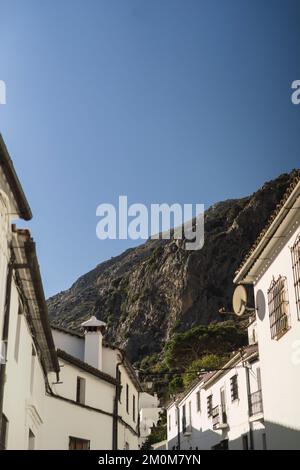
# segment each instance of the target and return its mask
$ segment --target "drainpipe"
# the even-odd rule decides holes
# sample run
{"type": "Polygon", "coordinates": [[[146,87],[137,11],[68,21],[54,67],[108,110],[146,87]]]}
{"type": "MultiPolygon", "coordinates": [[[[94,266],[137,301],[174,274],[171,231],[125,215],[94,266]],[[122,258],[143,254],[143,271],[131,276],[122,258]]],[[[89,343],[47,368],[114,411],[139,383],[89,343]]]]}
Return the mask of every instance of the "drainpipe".
{"type": "Polygon", "coordinates": [[[180,440],[180,410],[178,404],[176,404],[177,420],[177,450],[180,450],[181,443],[180,440]]]}
{"type": "Polygon", "coordinates": [[[119,370],[120,366],[124,363],[124,355],[121,351],[122,356],[122,360],[116,364],[116,388],[114,401],[113,418],[112,439],[112,449],[114,450],[118,450],[118,410],[119,398],[121,391],[121,386],[119,370]]]}
{"type": "MultiPolygon", "coordinates": [[[[4,320],[2,334],[1,339],[4,344],[6,343],[5,354],[7,353],[7,346],[9,327],[9,320],[11,297],[11,292],[13,269],[13,259],[12,255],[8,265],[8,270],[6,284],[5,302],[4,311],[4,320]]],[[[2,428],[3,408],[4,391],[5,383],[6,360],[6,356],[3,363],[0,366],[0,429],[2,428]]]]}
{"type": "MultiPolygon", "coordinates": [[[[250,393],[251,395],[250,383],[249,368],[248,363],[246,363],[244,364],[246,375],[246,386],[247,390],[248,406],[248,418],[250,419],[251,414],[250,393]]],[[[253,429],[252,431],[250,420],[249,422],[249,436],[250,446],[250,450],[254,450],[253,429]]]]}

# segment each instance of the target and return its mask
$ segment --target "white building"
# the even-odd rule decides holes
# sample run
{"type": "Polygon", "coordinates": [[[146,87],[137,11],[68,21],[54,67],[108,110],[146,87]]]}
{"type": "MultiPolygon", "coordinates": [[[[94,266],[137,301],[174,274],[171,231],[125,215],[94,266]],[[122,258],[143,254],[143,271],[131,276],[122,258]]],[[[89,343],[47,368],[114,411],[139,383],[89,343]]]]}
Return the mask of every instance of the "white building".
{"type": "Polygon", "coordinates": [[[187,392],[183,393],[167,406],[168,449],[194,450],[225,449],[235,450],[250,449],[264,449],[265,443],[258,354],[257,345],[253,344],[232,355],[231,359],[224,365],[223,370],[205,374],[201,379],[195,381],[187,392]]]}
{"type": "Polygon", "coordinates": [[[158,423],[160,413],[162,410],[159,405],[159,400],[156,394],[152,395],[146,392],[141,392],[139,400],[139,413],[140,429],[139,448],[144,443],[151,433],[151,428],[158,423]]]}
{"type": "Polygon", "coordinates": [[[248,329],[249,346],[241,352],[236,353],[222,369],[206,375],[194,383],[189,390],[180,396],[167,407],[168,424],[168,448],[196,449],[300,449],[300,368],[300,179],[300,171],[297,171],[293,181],[269,222],[246,257],[238,271],[234,283],[239,284],[250,284],[254,286],[255,300],[255,308],[250,318],[248,329]]]}
{"type": "Polygon", "coordinates": [[[254,286],[258,343],[260,360],[262,389],[264,408],[264,419],[266,431],[266,444],[269,449],[300,449],[300,404],[299,400],[300,392],[300,171],[298,171],[295,178],[278,207],[239,269],[234,282],[240,284],[250,284],[254,286]]]}
{"type": "MultiPolygon", "coordinates": [[[[68,402],[69,420],[65,420],[51,445],[53,449],[66,448],[64,443],[76,425],[77,431],[76,436],[80,447],[80,442],[95,449],[138,449],[139,437],[139,395],[142,390],[135,372],[122,350],[103,341],[104,323],[93,317],[82,324],[85,331],[84,335],[74,333],[64,329],[53,328],[53,335],[58,354],[61,371],[59,383],[52,386],[51,404],[48,408],[50,417],[59,416],[58,406],[64,408],[68,402]],[[85,429],[80,418],[83,409],[90,411],[90,415],[95,415],[95,428],[87,421],[85,429]],[[96,441],[92,447],[92,439],[96,441]],[[52,397],[56,397],[53,403],[52,397]]],[[[55,419],[52,424],[54,430],[56,425],[55,419]]]]}
{"type": "Polygon", "coordinates": [[[28,230],[19,230],[11,223],[19,218],[30,220],[32,215],[4,143],[0,135],[0,354],[0,449],[138,449],[139,439],[139,396],[142,390],[136,374],[122,350],[103,341],[104,323],[93,317],[83,323],[84,335],[58,329],[51,330],[34,243],[28,230]]]}

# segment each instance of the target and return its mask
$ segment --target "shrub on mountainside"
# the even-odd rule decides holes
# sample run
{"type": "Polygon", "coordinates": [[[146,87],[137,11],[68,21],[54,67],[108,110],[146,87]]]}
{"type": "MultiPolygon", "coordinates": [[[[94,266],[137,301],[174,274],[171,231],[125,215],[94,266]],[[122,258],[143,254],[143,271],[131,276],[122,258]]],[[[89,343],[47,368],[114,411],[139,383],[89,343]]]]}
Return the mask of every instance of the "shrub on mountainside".
{"type": "Polygon", "coordinates": [[[238,325],[232,321],[228,321],[221,323],[215,323],[208,325],[200,325],[181,333],[176,334],[166,345],[164,351],[164,357],[167,364],[170,369],[186,369],[194,361],[206,355],[211,354],[222,356],[235,350],[245,345],[247,340],[246,332],[238,325]]]}

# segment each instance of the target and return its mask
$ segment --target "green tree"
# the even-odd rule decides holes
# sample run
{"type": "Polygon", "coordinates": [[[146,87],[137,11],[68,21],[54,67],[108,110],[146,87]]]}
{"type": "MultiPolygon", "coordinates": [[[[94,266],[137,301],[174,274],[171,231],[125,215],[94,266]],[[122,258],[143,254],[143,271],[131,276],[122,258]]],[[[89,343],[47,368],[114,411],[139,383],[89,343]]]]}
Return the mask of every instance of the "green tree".
{"type": "Polygon", "coordinates": [[[214,370],[220,368],[226,361],[226,357],[218,356],[214,354],[203,355],[201,358],[195,360],[188,366],[183,375],[183,384],[185,389],[189,387],[192,382],[199,376],[199,372],[203,369],[208,370],[214,370]]]}

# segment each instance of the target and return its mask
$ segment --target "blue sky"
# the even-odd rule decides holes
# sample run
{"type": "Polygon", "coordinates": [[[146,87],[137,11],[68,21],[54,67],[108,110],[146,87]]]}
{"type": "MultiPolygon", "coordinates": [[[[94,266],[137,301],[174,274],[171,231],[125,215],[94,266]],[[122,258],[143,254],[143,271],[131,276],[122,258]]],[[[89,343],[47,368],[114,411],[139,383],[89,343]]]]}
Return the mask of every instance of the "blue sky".
{"type": "Polygon", "coordinates": [[[217,0],[0,0],[0,77],[7,85],[7,104],[0,107],[0,128],[33,211],[35,218],[28,224],[36,240],[46,294],[51,295],[68,287],[80,276],[100,262],[123,251],[135,243],[123,240],[100,241],[96,237],[96,206],[103,202],[116,203],[120,194],[128,195],[129,203],[204,203],[207,207],[216,201],[248,195],[273,177],[299,166],[299,138],[300,106],[291,105],[291,81],[300,78],[300,1],[217,0]]]}

